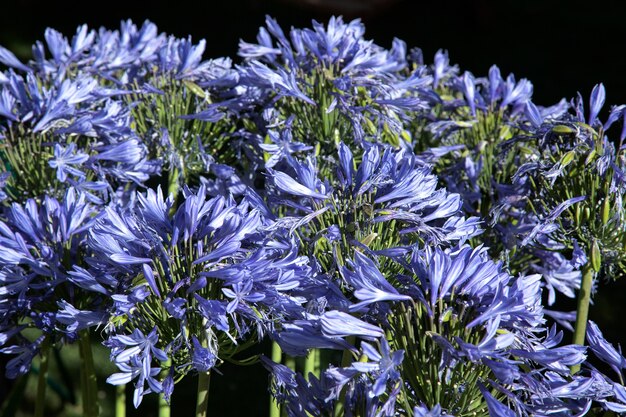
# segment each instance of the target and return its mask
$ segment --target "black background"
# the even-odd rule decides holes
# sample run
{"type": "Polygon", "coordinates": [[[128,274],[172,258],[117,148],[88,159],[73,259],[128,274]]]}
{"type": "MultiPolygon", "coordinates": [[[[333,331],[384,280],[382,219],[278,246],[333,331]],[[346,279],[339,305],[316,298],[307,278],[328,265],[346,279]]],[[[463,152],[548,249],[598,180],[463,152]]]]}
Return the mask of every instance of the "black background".
{"type": "Polygon", "coordinates": [[[206,57],[236,55],[238,39],[253,41],[266,13],[276,18],[283,28],[309,26],[312,18],[324,22],[333,14],[341,14],[347,19],[361,17],[367,26],[366,36],[382,46],[389,47],[394,36],[405,40],[410,47],[417,46],[423,49],[426,62],[431,61],[435,52],[440,48],[449,50],[451,60],[477,76],[485,74],[492,64],[497,64],[505,75],[511,71],[519,78],[529,78],[535,86],[535,101],[539,104],[551,104],[563,97],[571,98],[579,91],[587,96],[595,83],[604,82],[607,89],[607,104],[626,103],[626,3],[622,1],[536,0],[465,1],[367,0],[224,0],[145,2],[127,0],[73,1],[2,0],[0,7],[0,45],[28,53],[28,45],[41,38],[46,27],[53,27],[67,35],[72,35],[79,24],[86,23],[93,27],[118,28],[120,20],[130,18],[139,24],[148,19],[156,23],[160,30],[181,37],[192,36],[194,40],[207,39],[206,57]]]}
{"type": "MultiPolygon", "coordinates": [[[[427,64],[439,48],[448,50],[452,62],[478,76],[485,75],[492,64],[498,65],[504,76],[512,71],[518,78],[528,78],[534,85],[534,102],[548,106],[563,98],[572,98],[579,91],[587,98],[594,84],[603,82],[607,90],[607,105],[626,103],[626,2],[525,0],[475,1],[359,0],[255,0],[139,2],[128,1],[66,1],[2,0],[0,7],[0,44],[14,51],[23,59],[28,59],[31,44],[43,38],[45,28],[50,26],[71,37],[79,24],[87,23],[91,27],[118,28],[120,20],[129,18],[139,24],[148,19],[157,24],[159,30],[181,37],[192,36],[194,41],[207,39],[206,57],[236,56],[239,39],[253,42],[266,14],[275,17],[284,29],[310,26],[311,18],[325,23],[331,15],[341,14],[347,19],[361,17],[366,26],[366,37],[385,47],[389,47],[394,36],[405,40],[409,47],[421,47],[427,64]]],[[[267,378],[260,367],[223,369],[225,376],[215,375],[212,382],[211,403],[216,416],[267,415],[265,389],[267,378]]],[[[601,283],[590,316],[600,324],[609,340],[626,345],[623,318],[626,312],[626,283],[601,283]]],[[[175,413],[194,400],[194,385],[178,386],[175,392],[175,413]]],[[[558,308],[575,310],[575,302],[563,302],[558,308]]],[[[140,414],[146,417],[153,412],[145,407],[140,414]]]]}

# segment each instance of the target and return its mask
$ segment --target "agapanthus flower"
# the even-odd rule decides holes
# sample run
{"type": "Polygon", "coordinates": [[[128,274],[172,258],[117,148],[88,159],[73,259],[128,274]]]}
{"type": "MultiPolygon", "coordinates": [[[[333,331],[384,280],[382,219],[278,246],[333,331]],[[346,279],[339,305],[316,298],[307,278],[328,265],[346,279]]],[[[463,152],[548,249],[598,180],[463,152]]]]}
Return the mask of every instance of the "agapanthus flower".
{"type": "Polygon", "coordinates": [[[120,29],[112,31],[102,28],[98,31],[90,30],[85,24],[78,27],[75,35],[70,40],[59,32],[51,28],[46,29],[44,35],[45,43],[38,41],[33,47],[33,61],[25,65],[14,59],[1,61],[7,65],[21,71],[32,72],[49,79],[58,79],[77,72],[91,73],[105,78],[112,79],[116,71],[129,71],[120,78],[132,77],[136,71],[140,75],[146,68],[147,64],[156,62],[158,58],[157,51],[166,45],[166,35],[158,33],[156,26],[148,20],[139,28],[129,20],[121,22],[120,29]],[[46,49],[50,56],[46,58],[46,49]]]}
{"type": "MultiPolygon", "coordinates": [[[[399,136],[403,130],[403,121],[415,113],[424,111],[428,106],[427,90],[432,80],[421,67],[407,74],[406,47],[402,41],[395,39],[391,49],[387,50],[364,38],[364,26],[357,20],[346,23],[340,18],[333,18],[326,26],[314,21],[311,29],[291,29],[287,35],[274,19],[267,17],[266,26],[260,30],[256,44],[240,41],[240,55],[246,59],[237,69],[238,76],[237,93],[230,94],[235,98],[211,104],[208,108],[219,108],[249,120],[241,130],[252,136],[249,144],[261,156],[265,150],[263,138],[269,134],[272,142],[277,135],[283,138],[292,136],[306,147],[312,147],[318,142],[332,144],[340,139],[348,143],[359,143],[364,140],[389,142],[398,147],[403,140],[399,136]],[[281,133],[287,127],[289,134],[281,133]]],[[[321,155],[333,154],[332,146],[317,146],[321,155]]]]}
{"type": "MultiPolygon", "coordinates": [[[[602,379],[604,383],[608,385],[607,389],[611,393],[600,400],[604,408],[617,413],[622,413],[626,412],[626,388],[624,385],[624,378],[623,369],[626,369],[626,358],[622,355],[620,346],[616,347],[606,340],[598,326],[593,321],[589,321],[586,333],[586,339],[589,345],[589,348],[598,359],[607,364],[614,371],[617,378],[617,383],[613,378],[597,373],[598,377],[602,379]]],[[[592,373],[594,372],[592,367],[592,373]]]]}
{"type": "MultiPolygon", "coordinates": [[[[560,345],[562,335],[554,329],[545,329],[541,301],[540,276],[523,276],[514,278],[502,269],[502,265],[489,259],[485,248],[471,249],[468,245],[453,249],[430,248],[413,250],[410,256],[400,255],[395,257],[404,270],[385,277],[394,287],[395,298],[383,299],[369,305],[373,318],[378,304],[388,304],[389,312],[386,318],[390,329],[387,335],[391,348],[384,349],[404,352],[403,361],[387,359],[398,368],[393,375],[402,380],[401,396],[409,399],[410,409],[422,407],[439,407],[443,414],[464,415],[472,403],[472,411],[497,416],[507,413],[511,415],[530,415],[535,412],[547,413],[564,412],[575,415],[587,409],[592,399],[608,399],[611,395],[603,384],[595,384],[596,376],[576,375],[570,385],[564,386],[570,377],[570,366],[585,362],[584,348],[576,345],[560,345]]],[[[381,272],[366,272],[355,263],[350,273],[365,278],[381,272]]],[[[357,260],[372,269],[377,268],[374,263],[357,254],[357,260]]],[[[366,356],[376,361],[379,356],[369,352],[369,345],[362,344],[366,356]]],[[[364,371],[373,366],[354,364],[354,368],[364,371]]],[[[382,382],[378,382],[377,395],[382,395],[382,382]]],[[[386,386],[387,394],[392,392],[391,386],[386,386]]],[[[358,282],[354,277],[349,282],[358,282]]]]}
{"type": "MultiPolygon", "coordinates": [[[[112,316],[109,321],[109,336],[106,343],[113,346],[119,342],[131,347],[126,341],[132,335],[152,334],[149,345],[156,349],[154,355],[140,354],[135,347],[122,354],[112,350],[112,359],[130,370],[137,357],[146,362],[145,369],[153,368],[160,369],[166,360],[171,360],[170,376],[177,380],[189,372],[208,372],[240,349],[238,345],[250,345],[266,333],[289,325],[279,323],[279,318],[300,318],[304,313],[303,300],[291,294],[309,274],[306,259],[297,256],[296,243],[277,230],[269,237],[261,233],[272,225],[247,200],[237,204],[232,197],[215,197],[207,200],[206,189],[202,187],[195,193],[185,190],[185,201],[171,214],[172,198],[165,199],[161,191],[139,195],[134,209],[109,206],[90,232],[90,244],[95,254],[90,263],[94,271],[107,271],[119,283],[113,294],[112,316]],[[156,319],[152,311],[160,311],[167,320],[156,319]]],[[[142,377],[150,384],[149,374],[123,371],[140,381],[136,385],[137,402],[144,395],[142,377]]],[[[161,392],[164,374],[150,388],[152,392],[161,392]]]]}
{"type": "MultiPolygon", "coordinates": [[[[520,138],[524,143],[535,142],[535,163],[530,162],[521,166],[513,178],[516,194],[525,201],[540,201],[527,210],[526,219],[533,227],[521,233],[522,243],[532,245],[531,252],[540,259],[539,264],[551,265],[550,251],[559,251],[566,256],[582,253],[588,261],[576,263],[574,270],[593,268],[594,272],[615,279],[623,275],[623,261],[620,255],[626,243],[626,236],[623,232],[624,206],[623,202],[624,186],[621,150],[615,148],[606,135],[606,131],[624,108],[615,108],[604,125],[597,120],[597,114],[604,102],[604,88],[600,85],[594,88],[590,102],[590,115],[586,118],[581,97],[574,103],[575,115],[566,114],[557,119],[546,121],[520,138]],[[594,126],[583,124],[588,122],[594,126]]],[[[572,289],[576,285],[567,285],[572,289]]]]}
{"type": "Polygon", "coordinates": [[[485,223],[484,232],[480,240],[488,245],[492,255],[509,262],[512,270],[521,272],[517,257],[511,256],[511,250],[525,222],[524,206],[515,198],[524,198],[515,190],[511,190],[510,179],[519,166],[532,159],[514,138],[525,131],[529,117],[534,124],[559,117],[568,109],[565,100],[552,107],[535,106],[531,101],[532,87],[529,81],[524,79],[517,81],[512,74],[504,78],[496,66],[491,67],[487,76],[479,77],[468,72],[462,73],[455,67],[451,66],[446,53],[439,51],[435,57],[435,63],[428,70],[435,80],[433,88],[440,100],[438,105],[432,105],[429,114],[413,118],[406,128],[410,134],[412,146],[419,156],[433,164],[433,172],[449,191],[459,194],[465,215],[480,217],[485,223]]]}
{"type": "Polygon", "coordinates": [[[441,49],[427,66],[420,51],[395,38],[388,50],[365,38],[364,24],[339,18],[286,32],[269,16],[254,43],[240,41],[240,63],[234,66],[229,58],[203,59],[206,42],[160,33],[153,23],[122,22],[118,30],[78,28],[73,38],[48,28],[27,63],[0,46],[0,128],[0,200],[5,205],[0,215],[0,352],[13,356],[5,370],[10,378],[28,372],[33,358],[53,345],[71,342],[99,326],[118,372],[107,378],[111,384],[134,383],[133,404],[137,407],[147,393],[161,393],[169,402],[176,382],[188,374],[207,374],[267,336],[288,355],[313,357],[328,349],[329,367],[302,373],[264,358],[260,359],[272,374],[271,392],[289,416],[578,416],[598,407],[618,413],[626,413],[625,360],[620,350],[609,343],[593,322],[586,333],[589,348],[565,344],[558,327],[546,325],[548,317],[569,327],[572,314],[542,310],[542,289],[552,305],[558,292],[573,297],[583,277],[621,277],[626,269],[625,151],[626,125],[611,141],[608,128],[626,120],[626,106],[612,106],[605,121],[600,120],[607,93],[599,83],[589,97],[544,107],[532,102],[533,84],[491,67],[484,77],[461,71],[441,49]],[[585,358],[590,352],[616,373],[606,377],[585,358]],[[167,183],[168,198],[160,189],[136,192],[156,182],[167,183]]]}
{"type": "Polygon", "coordinates": [[[96,279],[88,283],[72,273],[82,265],[89,252],[85,245],[86,234],[97,213],[96,207],[88,202],[83,194],[78,194],[70,187],[62,201],[47,196],[41,204],[31,198],[24,204],[13,203],[6,211],[0,225],[0,325],[4,337],[0,337],[5,353],[14,353],[23,348],[32,353],[20,360],[19,369],[8,368],[7,372],[13,377],[27,371],[31,360],[45,338],[47,345],[76,340],[79,331],[103,324],[106,320],[106,312],[102,295],[108,295],[101,282],[96,279]],[[33,343],[21,335],[23,331],[32,331],[31,328],[43,335],[33,343]],[[92,287],[97,287],[102,292],[91,292],[92,287]]]}
{"type": "Polygon", "coordinates": [[[369,415],[386,416],[395,416],[395,403],[402,383],[397,369],[402,361],[402,352],[389,353],[389,347],[384,340],[381,353],[372,345],[365,343],[359,354],[362,360],[340,367],[331,366],[322,372],[319,378],[310,373],[307,377],[262,356],[263,365],[272,373],[272,394],[291,416],[321,415],[330,416],[339,412],[347,416],[369,415]]]}
{"type": "Polygon", "coordinates": [[[380,353],[370,344],[363,342],[361,346],[363,353],[368,359],[369,362],[365,363],[356,362],[352,365],[355,369],[368,372],[374,375],[375,379],[370,395],[378,397],[387,391],[386,387],[389,382],[400,381],[400,373],[398,369],[403,361],[404,351],[398,351],[391,353],[389,345],[387,341],[383,339],[380,348],[380,353]]]}
{"type": "MultiPolygon", "coordinates": [[[[223,85],[230,86],[233,76],[230,59],[202,60],[206,41],[194,44],[191,39],[181,39],[158,32],[157,27],[148,20],[139,28],[129,20],[122,23],[120,29],[112,31],[102,28],[98,31],[89,30],[86,25],[80,26],[72,40],[49,28],[45,32],[46,44],[39,42],[34,46],[34,60],[25,65],[7,55],[2,62],[18,71],[24,71],[29,79],[29,89],[11,88],[20,103],[17,109],[11,101],[3,100],[0,111],[10,119],[17,119],[30,111],[23,102],[27,99],[34,103],[34,110],[28,117],[35,118],[33,132],[59,129],[64,135],[77,134],[106,138],[105,142],[94,144],[106,147],[130,146],[126,139],[136,140],[140,138],[137,150],[142,153],[141,160],[130,164],[126,161],[109,161],[103,164],[104,156],[98,160],[97,168],[104,167],[105,173],[97,172],[98,176],[106,175],[125,183],[132,182],[140,184],[159,171],[160,165],[166,165],[173,188],[198,180],[199,174],[205,170],[206,149],[225,155],[223,159],[233,163],[237,162],[234,148],[224,146],[229,128],[225,123],[208,123],[184,117],[200,111],[200,106],[207,101],[217,99],[223,85]],[[101,100],[114,95],[124,95],[123,112],[132,117],[132,130],[127,122],[125,136],[114,141],[106,129],[96,129],[105,123],[110,128],[116,123],[115,116],[93,105],[95,99],[101,100]],[[79,96],[89,100],[88,112],[78,111],[79,96]],[[36,92],[37,84],[31,80],[37,80],[45,86],[42,93],[36,92]],[[51,85],[50,94],[44,89],[51,85]],[[46,46],[51,58],[46,57],[46,46]],[[156,164],[152,159],[162,160],[156,164]]],[[[111,149],[119,156],[125,149],[111,149]]],[[[10,72],[8,84],[15,83],[12,79],[10,72]]],[[[116,125],[114,131],[118,132],[122,126],[116,125]]]]}
{"type": "Polygon", "coordinates": [[[338,257],[344,257],[356,250],[374,251],[389,250],[411,244],[417,241],[440,244],[465,240],[481,232],[476,218],[465,219],[459,216],[460,203],[458,196],[438,187],[436,177],[431,174],[430,168],[409,152],[395,150],[391,147],[367,146],[358,165],[350,149],[345,144],[339,143],[334,172],[319,172],[314,159],[309,157],[303,163],[291,157],[289,166],[283,171],[269,170],[268,192],[270,200],[296,210],[286,212],[279,222],[289,225],[292,231],[298,231],[306,240],[307,244],[324,271],[332,271],[335,264],[341,266],[344,262],[338,257]],[[341,234],[331,242],[323,243],[325,234],[334,227],[341,234]]]}
{"type": "Polygon", "coordinates": [[[150,176],[159,172],[160,163],[149,159],[146,147],[132,131],[129,110],[118,101],[107,96],[94,78],[84,75],[48,85],[31,72],[24,77],[9,73],[9,82],[0,86],[2,97],[10,97],[11,106],[7,111],[7,118],[0,121],[0,129],[4,150],[1,170],[8,175],[6,189],[11,200],[20,202],[29,197],[41,199],[46,194],[61,198],[69,186],[83,190],[92,201],[100,204],[115,196],[117,191],[128,186],[125,191],[133,188],[131,184],[143,184],[150,176]]]}
{"type": "Polygon", "coordinates": [[[79,165],[88,160],[89,156],[81,152],[75,153],[76,145],[71,142],[65,150],[61,145],[57,144],[55,145],[54,158],[48,161],[48,164],[53,168],[57,170],[57,179],[61,182],[66,182],[68,174],[69,174],[79,177],[85,177],[84,173],[72,165],[79,165]]]}
{"type": "Polygon", "coordinates": [[[610,344],[605,340],[599,328],[594,322],[590,322],[587,332],[587,337],[590,347],[595,354],[610,365],[616,373],[620,374],[622,369],[626,368],[626,359],[610,344]]]}

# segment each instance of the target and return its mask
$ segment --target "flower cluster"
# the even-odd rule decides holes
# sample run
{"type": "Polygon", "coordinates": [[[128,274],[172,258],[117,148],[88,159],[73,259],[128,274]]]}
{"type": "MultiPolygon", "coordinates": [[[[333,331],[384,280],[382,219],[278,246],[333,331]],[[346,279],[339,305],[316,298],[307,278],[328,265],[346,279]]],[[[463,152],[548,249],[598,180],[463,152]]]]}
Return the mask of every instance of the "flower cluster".
{"type": "MultiPolygon", "coordinates": [[[[135,408],[152,392],[169,402],[177,382],[189,375],[199,375],[199,393],[206,389],[208,375],[226,361],[237,364],[261,362],[271,375],[272,410],[292,416],[578,416],[601,410],[626,413],[625,358],[587,318],[591,291],[600,279],[617,279],[626,274],[626,145],[626,106],[613,106],[604,124],[598,119],[606,97],[601,83],[592,90],[587,113],[581,97],[544,107],[532,103],[532,84],[491,68],[485,78],[461,71],[442,50],[426,65],[421,53],[395,38],[389,50],[366,39],[363,23],[336,18],[287,33],[269,16],[255,43],[241,41],[237,65],[227,58],[203,60],[205,43],[160,34],[154,24],[123,22],[119,30],[79,28],[71,40],[49,28],[27,64],[0,46],[0,160],[0,352],[13,355],[5,372],[12,378],[28,372],[34,359],[65,343],[80,341],[84,381],[91,381],[89,336],[99,336],[118,370],[106,379],[113,385],[133,384],[135,408]],[[544,309],[562,295],[573,297],[580,295],[577,315],[544,309]],[[266,339],[273,343],[272,357],[256,353],[266,339]],[[617,375],[604,375],[591,353],[617,375]],[[623,124],[618,138],[608,137],[609,127],[623,124]],[[574,329],[574,344],[564,341],[574,329]]],[[[85,387],[85,415],[93,416],[94,389],[85,387]]],[[[206,401],[198,401],[198,416],[206,411],[206,401]]]]}

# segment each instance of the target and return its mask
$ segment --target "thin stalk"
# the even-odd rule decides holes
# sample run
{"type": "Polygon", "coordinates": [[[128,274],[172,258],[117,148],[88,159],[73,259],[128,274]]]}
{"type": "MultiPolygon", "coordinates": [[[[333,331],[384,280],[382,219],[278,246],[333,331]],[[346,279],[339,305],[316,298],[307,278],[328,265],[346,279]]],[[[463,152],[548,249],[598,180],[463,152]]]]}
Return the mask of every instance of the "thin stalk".
{"type": "Polygon", "coordinates": [[[37,386],[37,395],[36,399],[34,417],[43,417],[44,415],[46,393],[47,383],[46,379],[47,379],[48,362],[49,346],[47,339],[44,339],[40,347],[40,363],[38,379],[37,386]]]}
{"type": "MultiPolygon", "coordinates": [[[[297,371],[297,365],[296,360],[293,356],[286,355],[285,362],[284,364],[290,369],[295,372],[297,371]]],[[[281,412],[281,416],[283,417],[287,417],[287,412],[286,408],[282,408],[281,412]]]]}
{"type": "MultiPolygon", "coordinates": [[[[171,409],[170,404],[167,403],[163,394],[162,392],[159,396],[159,406],[158,417],[170,417],[171,415],[171,409]]],[[[164,364],[163,369],[169,369],[171,365],[171,360],[169,360],[164,364]]],[[[166,373],[165,371],[164,374],[166,373]]]]}
{"type": "MultiPolygon", "coordinates": [[[[342,354],[341,368],[342,367],[347,367],[354,361],[354,357],[351,351],[347,349],[345,349],[342,354]]],[[[348,336],[347,339],[347,343],[351,345],[354,345],[356,340],[354,336],[348,336]]]]}
{"type": "MultiPolygon", "coordinates": [[[[585,339],[591,295],[592,283],[593,285],[594,272],[591,265],[587,264],[583,269],[583,273],[581,285],[578,296],[577,310],[574,334],[573,343],[582,346],[585,344],[585,339]]],[[[571,373],[574,374],[580,370],[580,365],[574,365],[571,369],[571,373]]]]}
{"type": "Polygon", "coordinates": [[[198,388],[197,392],[196,417],[205,417],[207,416],[210,382],[210,372],[200,372],[198,378],[198,388]]]}
{"type": "MultiPolygon", "coordinates": [[[[342,417],[344,414],[345,392],[345,388],[340,392],[339,399],[334,410],[334,417],[342,417]]],[[[351,364],[354,359],[351,352],[347,349],[343,351],[342,356],[341,367],[343,368],[347,367],[351,364]]],[[[347,341],[350,345],[354,345],[355,341],[355,336],[348,336],[347,341]]]]}
{"type": "Polygon", "coordinates": [[[23,375],[16,380],[15,384],[8,395],[4,400],[0,409],[0,415],[6,417],[14,417],[16,414],[22,403],[24,395],[30,374],[31,373],[27,373],[23,375]]]}
{"type": "Polygon", "coordinates": [[[84,383],[82,388],[83,414],[86,417],[97,417],[99,412],[97,400],[97,379],[93,359],[92,349],[88,330],[80,331],[79,342],[81,361],[81,371],[84,383]]]}
{"type": "Polygon", "coordinates": [[[62,379],[63,385],[63,394],[61,395],[64,400],[68,401],[73,404],[77,403],[76,402],[75,391],[74,387],[75,385],[73,378],[68,371],[64,361],[61,356],[60,349],[53,349],[52,351],[54,355],[55,361],[57,363],[57,367],[62,379]]]}
{"type": "Polygon", "coordinates": [[[285,365],[290,369],[295,372],[297,369],[296,360],[294,357],[290,356],[286,356],[285,361],[285,365]]]}
{"type": "Polygon", "coordinates": [[[126,417],[126,385],[124,384],[122,385],[116,385],[116,395],[115,416],[118,417],[126,417]]]}
{"type": "Polygon", "coordinates": [[[311,349],[305,361],[304,368],[304,374],[308,379],[308,375],[311,373],[317,377],[319,377],[320,367],[320,349],[311,349]]]}
{"type": "MultiPolygon", "coordinates": [[[[282,359],[282,351],[277,342],[272,342],[272,348],[271,359],[276,363],[281,363],[282,359]]],[[[269,413],[270,417],[280,417],[281,412],[281,408],[279,404],[270,396],[269,413]]]]}

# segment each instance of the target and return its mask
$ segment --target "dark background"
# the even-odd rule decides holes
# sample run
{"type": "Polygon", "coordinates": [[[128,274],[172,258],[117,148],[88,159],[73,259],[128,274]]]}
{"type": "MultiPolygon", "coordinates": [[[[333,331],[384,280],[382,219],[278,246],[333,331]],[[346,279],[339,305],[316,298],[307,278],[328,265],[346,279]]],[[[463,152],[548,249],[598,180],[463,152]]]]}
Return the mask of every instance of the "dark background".
{"type": "MultiPolygon", "coordinates": [[[[389,47],[394,36],[405,40],[409,47],[422,47],[426,63],[430,63],[435,52],[440,48],[449,50],[451,61],[479,76],[485,75],[492,64],[498,64],[504,76],[512,71],[518,78],[528,78],[534,85],[534,102],[549,106],[564,97],[570,99],[579,91],[587,98],[594,84],[603,82],[607,90],[607,105],[626,103],[626,2],[616,1],[483,0],[473,1],[357,0],[255,0],[139,2],[128,1],[68,1],[2,0],[0,7],[0,44],[28,60],[31,45],[42,38],[45,28],[50,26],[71,37],[79,24],[86,23],[91,27],[118,28],[120,20],[130,18],[140,25],[146,18],[156,23],[160,30],[181,37],[191,36],[196,41],[205,38],[207,42],[206,58],[236,55],[239,39],[253,42],[266,14],[274,16],[285,30],[292,26],[309,27],[312,18],[325,23],[331,15],[342,15],[347,19],[361,17],[367,28],[366,37],[385,47],[389,47]]],[[[259,366],[248,368],[225,368],[223,377],[214,375],[211,391],[213,414],[221,416],[266,415],[267,401],[264,396],[267,378],[259,366]]],[[[601,283],[590,317],[598,322],[609,340],[626,345],[623,318],[626,312],[626,283],[601,283]]],[[[176,387],[174,410],[195,401],[193,383],[176,387]]],[[[564,302],[556,308],[574,310],[575,302],[564,302]]],[[[142,407],[141,415],[148,417],[153,410],[142,407]]]]}
{"type": "Polygon", "coordinates": [[[426,62],[431,61],[435,52],[441,48],[449,50],[451,60],[477,76],[485,74],[492,64],[497,64],[505,75],[511,71],[519,78],[529,78],[535,86],[535,102],[548,105],[564,97],[573,97],[578,90],[587,95],[595,83],[604,82],[607,89],[607,104],[626,103],[626,3],[622,1],[539,0],[459,1],[455,0],[422,2],[417,0],[186,0],[151,2],[113,0],[86,1],[2,0],[0,8],[0,44],[25,56],[35,40],[42,39],[45,28],[51,26],[67,35],[73,35],[78,24],[87,23],[91,27],[118,28],[120,20],[130,18],[140,25],[146,18],[156,23],[160,30],[181,37],[192,36],[194,40],[207,39],[206,57],[235,56],[239,39],[253,41],[266,13],[276,18],[283,28],[309,26],[312,18],[324,22],[333,14],[341,14],[347,19],[361,17],[367,26],[366,36],[382,46],[389,47],[394,36],[405,40],[410,47],[422,47],[426,62]]]}

